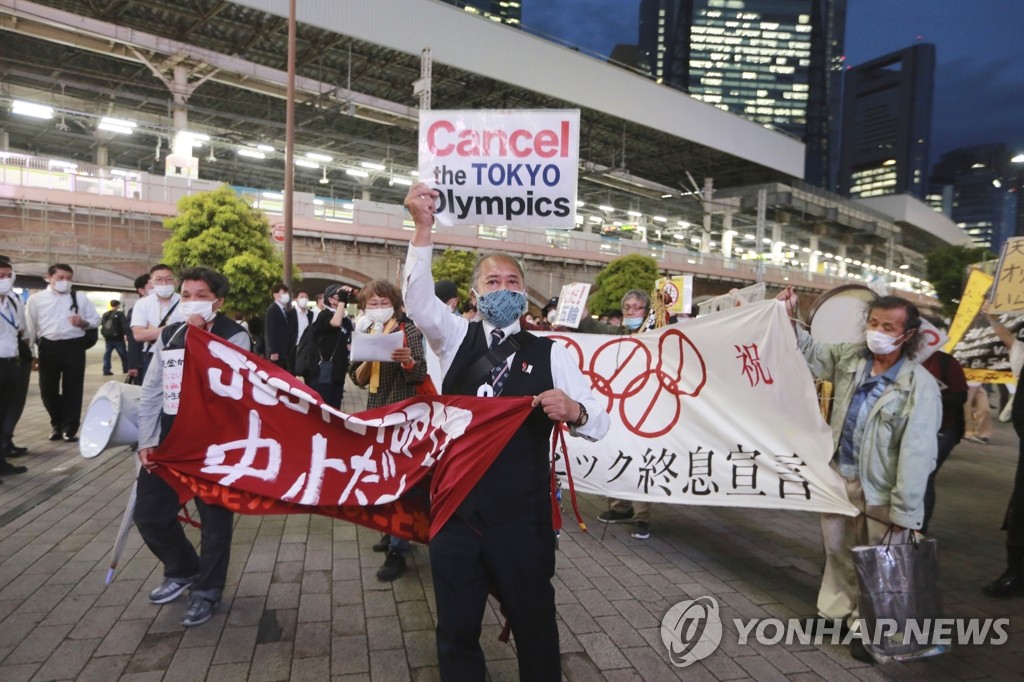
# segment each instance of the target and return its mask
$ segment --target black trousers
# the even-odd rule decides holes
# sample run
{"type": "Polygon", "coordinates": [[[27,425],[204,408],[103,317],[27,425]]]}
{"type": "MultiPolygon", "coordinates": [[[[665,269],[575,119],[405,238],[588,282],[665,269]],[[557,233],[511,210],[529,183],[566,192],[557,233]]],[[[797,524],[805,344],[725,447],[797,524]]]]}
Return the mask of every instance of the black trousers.
{"type": "Polygon", "coordinates": [[[510,624],[517,652],[520,680],[560,682],[561,678],[559,642],[552,578],[555,564],[555,547],[550,510],[492,526],[471,526],[455,515],[431,541],[429,547],[438,616],[436,639],[441,680],[455,682],[484,681],[486,671],[483,652],[480,646],[481,623],[489,591],[495,589],[510,624]]]}
{"type": "Polygon", "coordinates": [[[50,418],[51,427],[67,434],[76,434],[80,424],[83,399],[83,391],[86,356],[80,341],[76,339],[53,341],[44,338],[40,340],[38,345],[39,383],[41,398],[50,418]]]}
{"type": "Polygon", "coordinates": [[[180,507],[177,494],[160,476],[144,469],[139,473],[134,521],[146,545],[163,564],[165,579],[194,579],[191,591],[211,601],[219,601],[226,582],[233,528],[233,512],[222,507],[207,504],[196,498],[201,524],[201,555],[197,553],[177,518],[180,507]]]}
{"type": "MultiPolygon", "coordinates": [[[[0,391],[0,453],[12,446],[14,428],[24,406],[25,394],[21,389],[21,362],[16,358],[0,358],[0,391]]],[[[4,456],[0,454],[0,460],[4,456]]]]}

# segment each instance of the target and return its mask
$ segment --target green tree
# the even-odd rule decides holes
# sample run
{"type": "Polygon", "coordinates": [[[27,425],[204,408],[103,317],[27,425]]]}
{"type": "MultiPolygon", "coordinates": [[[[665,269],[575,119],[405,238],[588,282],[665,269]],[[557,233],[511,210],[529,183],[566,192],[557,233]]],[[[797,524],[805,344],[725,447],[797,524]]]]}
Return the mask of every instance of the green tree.
{"type": "Polygon", "coordinates": [[[963,288],[968,267],[979,262],[995,258],[995,254],[983,247],[969,247],[958,245],[948,245],[931,252],[927,257],[927,275],[943,306],[943,312],[950,316],[955,314],[963,288]]]}
{"type": "Polygon", "coordinates": [[[611,261],[597,276],[595,280],[596,291],[592,292],[588,300],[588,308],[592,313],[599,314],[612,310],[618,310],[621,306],[621,299],[628,290],[637,289],[649,293],[653,290],[655,282],[659,276],[657,262],[653,257],[636,254],[630,254],[611,261]]]}
{"type": "Polygon", "coordinates": [[[459,296],[460,304],[468,300],[469,296],[469,290],[472,286],[472,273],[478,257],[475,253],[468,251],[463,251],[447,249],[440,256],[433,259],[432,264],[432,274],[435,280],[447,279],[452,281],[457,285],[459,296]]]}
{"type": "Polygon", "coordinates": [[[178,204],[178,214],[164,220],[164,225],[173,233],[163,246],[164,261],[177,272],[190,267],[205,266],[221,272],[228,278],[231,288],[225,307],[226,312],[239,312],[248,317],[263,313],[268,303],[270,286],[283,278],[283,261],[270,241],[270,224],[265,214],[251,206],[225,185],[216,190],[182,198],[178,204]]]}

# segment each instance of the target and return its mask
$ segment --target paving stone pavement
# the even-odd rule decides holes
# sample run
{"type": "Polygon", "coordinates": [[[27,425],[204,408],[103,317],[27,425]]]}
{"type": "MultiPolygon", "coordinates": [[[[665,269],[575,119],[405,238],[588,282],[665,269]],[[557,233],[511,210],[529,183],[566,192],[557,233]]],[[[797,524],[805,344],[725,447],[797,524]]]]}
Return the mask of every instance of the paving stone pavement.
{"type": "MultiPolygon", "coordinates": [[[[32,451],[14,462],[28,465],[28,474],[5,477],[0,488],[0,680],[184,680],[329,680],[422,681],[438,679],[433,637],[435,611],[427,549],[415,547],[408,573],[389,585],[374,578],[383,557],[369,549],[379,536],[366,529],[316,516],[237,516],[227,591],[212,621],[187,631],[179,624],[184,600],[161,606],[149,605],[146,592],[162,580],[156,561],[132,531],[113,582],[103,584],[112,544],[135,473],[131,455],[125,447],[85,461],[75,445],[48,442],[49,424],[34,383],[15,439],[32,451]]],[[[796,617],[813,613],[822,560],[818,521],[814,514],[669,505],[655,506],[651,540],[633,540],[626,525],[605,526],[592,520],[605,504],[599,497],[579,496],[590,533],[571,527],[563,531],[555,580],[565,679],[572,681],[609,680],[895,680],[1024,679],[1024,599],[1001,601],[983,597],[978,588],[1003,570],[1003,541],[999,526],[1014,473],[1018,442],[1008,424],[997,424],[991,446],[961,442],[940,474],[933,534],[939,541],[946,617],[1010,618],[1006,644],[962,646],[927,661],[872,666],[855,661],[841,645],[739,644],[734,618],[796,617]],[[717,598],[726,631],[718,651],[686,668],[672,667],[661,639],[660,622],[673,603],[705,595],[717,598]]],[[[496,640],[501,625],[493,604],[485,615],[482,640],[492,681],[518,680],[514,650],[496,640]]],[[[102,384],[99,347],[90,351],[85,400],[102,384]]],[[[363,396],[355,388],[346,393],[345,409],[357,412],[363,396]]]]}

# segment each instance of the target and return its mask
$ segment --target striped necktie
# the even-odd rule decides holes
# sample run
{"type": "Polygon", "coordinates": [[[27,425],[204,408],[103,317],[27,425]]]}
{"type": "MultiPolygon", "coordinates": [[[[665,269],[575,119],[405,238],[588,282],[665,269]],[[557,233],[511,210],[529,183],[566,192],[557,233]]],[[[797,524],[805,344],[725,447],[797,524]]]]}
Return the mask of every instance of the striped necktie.
{"type": "MultiPolygon", "coordinates": [[[[508,377],[507,366],[507,362],[502,362],[501,364],[493,368],[491,372],[491,383],[494,396],[499,396],[508,377]]],[[[499,329],[495,329],[491,331],[491,338],[490,349],[492,350],[498,347],[502,342],[505,335],[503,331],[499,329]]]]}

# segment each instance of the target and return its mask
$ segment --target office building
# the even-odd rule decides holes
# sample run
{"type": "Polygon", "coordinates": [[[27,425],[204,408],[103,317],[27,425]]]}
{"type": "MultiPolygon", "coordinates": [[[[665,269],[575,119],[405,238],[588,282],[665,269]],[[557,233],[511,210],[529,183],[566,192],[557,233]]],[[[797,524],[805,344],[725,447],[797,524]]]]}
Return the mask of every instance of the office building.
{"type": "Polygon", "coordinates": [[[935,54],[934,45],[922,43],[851,68],[846,72],[843,113],[843,124],[839,178],[839,193],[855,198],[907,193],[921,199],[925,198],[928,178],[935,54]]]}
{"type": "Polygon", "coordinates": [[[639,42],[649,72],[657,81],[689,93],[695,98],[803,140],[807,146],[805,179],[813,184],[831,189],[836,185],[837,171],[846,0],[641,0],[639,42]]]}
{"type": "Polygon", "coordinates": [[[478,14],[497,22],[507,24],[517,28],[521,27],[522,9],[522,3],[518,0],[443,0],[443,1],[461,8],[468,12],[478,14]]]}
{"type": "Polygon", "coordinates": [[[1011,153],[1005,144],[987,144],[960,148],[945,154],[935,166],[932,176],[932,194],[944,197],[943,210],[962,228],[969,234],[976,244],[990,249],[997,253],[1007,238],[1018,234],[1017,213],[1021,175],[1020,164],[1011,163],[1011,153]]]}

